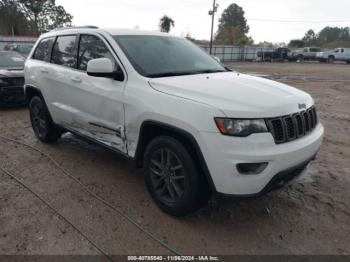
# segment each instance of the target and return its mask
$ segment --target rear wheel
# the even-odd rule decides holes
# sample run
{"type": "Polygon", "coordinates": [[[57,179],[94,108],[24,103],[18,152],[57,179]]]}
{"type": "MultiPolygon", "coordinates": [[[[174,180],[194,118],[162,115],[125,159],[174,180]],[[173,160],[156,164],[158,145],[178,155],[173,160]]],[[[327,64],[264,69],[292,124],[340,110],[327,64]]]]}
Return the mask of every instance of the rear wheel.
{"type": "Polygon", "coordinates": [[[163,136],[154,139],[148,146],[145,153],[144,162],[144,173],[147,187],[155,203],[165,212],[171,215],[178,216],[184,216],[197,210],[202,202],[201,200],[206,199],[205,188],[202,183],[191,156],[181,143],[172,137],[163,136]]]}
{"type": "Polygon", "coordinates": [[[33,130],[37,138],[41,141],[45,143],[51,143],[55,142],[60,138],[62,133],[54,124],[51,118],[48,110],[43,100],[39,96],[34,96],[31,100],[29,105],[30,113],[30,117],[33,130]]]}

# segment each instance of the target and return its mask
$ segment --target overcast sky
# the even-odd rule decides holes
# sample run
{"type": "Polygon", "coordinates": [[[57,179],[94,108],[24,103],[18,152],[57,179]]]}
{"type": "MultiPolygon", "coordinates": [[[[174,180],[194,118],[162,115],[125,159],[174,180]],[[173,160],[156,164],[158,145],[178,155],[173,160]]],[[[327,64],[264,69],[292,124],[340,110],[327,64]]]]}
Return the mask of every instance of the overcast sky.
{"type": "MultiPolygon", "coordinates": [[[[158,30],[159,19],[162,15],[167,14],[175,20],[175,27],[171,32],[172,34],[181,35],[189,34],[197,39],[209,39],[211,21],[208,12],[212,4],[212,0],[179,0],[175,1],[163,0],[56,0],[56,3],[64,6],[66,10],[74,16],[73,25],[95,25],[101,27],[128,28],[138,28],[148,30],[158,30]]],[[[249,35],[253,37],[256,42],[264,41],[279,42],[288,42],[290,39],[301,38],[308,29],[312,28],[317,32],[327,25],[334,26],[350,26],[350,0],[233,0],[216,0],[220,4],[215,25],[215,30],[217,30],[218,20],[223,10],[232,3],[237,3],[245,10],[249,25],[251,29],[249,35]],[[256,21],[252,19],[307,21],[309,22],[295,23],[269,22],[256,21]],[[320,21],[333,21],[328,23],[315,23],[320,21]],[[334,21],[345,21],[346,22],[334,22],[334,21]]]]}

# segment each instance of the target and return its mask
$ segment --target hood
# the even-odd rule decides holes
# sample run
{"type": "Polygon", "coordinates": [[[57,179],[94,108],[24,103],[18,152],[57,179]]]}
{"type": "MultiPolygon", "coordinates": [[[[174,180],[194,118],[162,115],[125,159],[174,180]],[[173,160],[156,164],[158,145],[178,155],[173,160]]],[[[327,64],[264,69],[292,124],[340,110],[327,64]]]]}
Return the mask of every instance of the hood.
{"type": "Polygon", "coordinates": [[[302,106],[311,107],[314,102],[310,95],[302,91],[280,83],[266,79],[238,73],[234,72],[226,72],[224,73],[206,74],[182,76],[150,79],[150,84],[154,89],[164,93],[188,99],[214,107],[222,111],[227,117],[244,118],[264,118],[281,116],[295,113],[301,111],[302,106]]]}
{"type": "Polygon", "coordinates": [[[7,77],[24,77],[24,72],[23,68],[1,68],[0,66],[0,75],[3,75],[7,77]]]}

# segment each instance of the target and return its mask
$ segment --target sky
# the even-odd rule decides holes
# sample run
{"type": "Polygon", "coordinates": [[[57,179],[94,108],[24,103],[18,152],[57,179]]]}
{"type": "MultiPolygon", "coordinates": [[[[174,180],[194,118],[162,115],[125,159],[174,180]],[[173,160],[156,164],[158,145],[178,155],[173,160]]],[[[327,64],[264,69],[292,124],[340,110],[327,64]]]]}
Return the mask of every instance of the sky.
{"type": "MultiPolygon", "coordinates": [[[[188,34],[197,39],[210,39],[211,18],[207,13],[212,7],[212,0],[133,0],[56,0],[56,4],[62,5],[66,10],[74,16],[73,25],[93,25],[108,28],[127,28],[132,29],[137,28],[145,30],[159,30],[159,19],[165,14],[173,18],[175,26],[170,33],[184,36],[188,34]]],[[[244,8],[250,29],[249,34],[256,42],[267,41],[275,43],[288,42],[292,39],[302,38],[308,29],[314,29],[316,33],[326,26],[350,26],[350,0],[217,0],[219,7],[215,21],[215,31],[217,30],[219,18],[224,9],[234,2],[244,8]],[[262,20],[279,20],[277,21],[260,21],[262,20]],[[281,22],[286,21],[300,21],[298,22],[281,22]]]]}

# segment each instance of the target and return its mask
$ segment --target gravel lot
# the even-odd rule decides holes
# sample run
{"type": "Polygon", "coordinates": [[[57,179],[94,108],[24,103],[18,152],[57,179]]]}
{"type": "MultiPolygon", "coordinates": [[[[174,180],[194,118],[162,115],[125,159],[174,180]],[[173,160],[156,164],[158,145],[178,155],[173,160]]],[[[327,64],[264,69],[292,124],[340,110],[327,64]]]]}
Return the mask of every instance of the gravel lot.
{"type": "MultiPolygon", "coordinates": [[[[56,145],[43,145],[34,137],[29,121],[27,108],[0,110],[0,135],[17,139],[38,148],[52,156],[60,165],[95,193],[129,216],[145,229],[182,254],[209,254],[214,255],[237,254],[350,254],[350,65],[303,64],[291,63],[282,64],[236,63],[231,65],[239,71],[266,75],[270,78],[295,86],[312,94],[316,101],[319,115],[326,128],[325,142],[317,158],[302,178],[283,190],[255,199],[214,203],[187,218],[177,219],[167,216],[156,207],[146,191],[141,173],[126,160],[102,148],[88,144],[67,133],[56,145]]],[[[70,224],[46,205],[33,194],[14,180],[0,172],[0,254],[29,254],[33,255],[76,254],[155,254],[172,254],[169,250],[131,224],[121,215],[92,197],[44,156],[25,147],[0,139],[0,165],[8,170],[43,198],[69,220],[70,224]]]]}

